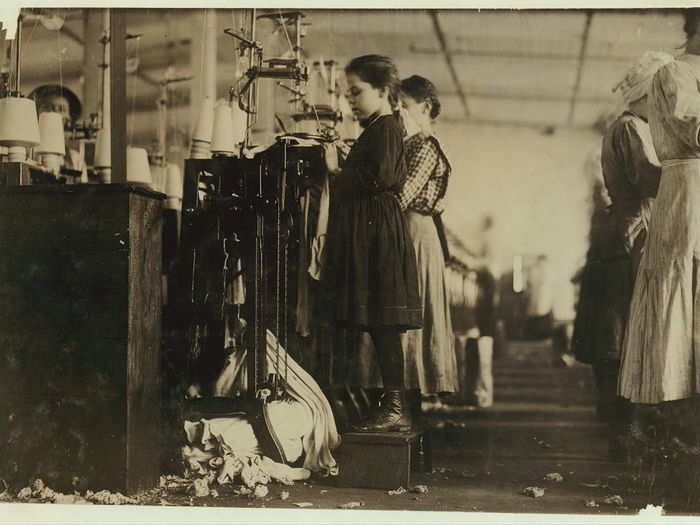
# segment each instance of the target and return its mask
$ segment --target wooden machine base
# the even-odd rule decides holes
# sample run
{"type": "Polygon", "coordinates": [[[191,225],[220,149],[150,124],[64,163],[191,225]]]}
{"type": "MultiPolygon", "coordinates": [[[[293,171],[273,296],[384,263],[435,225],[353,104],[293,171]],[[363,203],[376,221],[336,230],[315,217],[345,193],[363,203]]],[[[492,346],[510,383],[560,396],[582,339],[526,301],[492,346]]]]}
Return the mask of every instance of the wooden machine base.
{"type": "Polygon", "coordinates": [[[13,484],[25,485],[34,477],[40,477],[52,488],[63,491],[110,488],[131,493],[157,486],[159,477],[160,413],[161,259],[162,195],[128,185],[45,185],[0,186],[0,365],[0,459],[0,477],[13,484]]]}
{"type": "Polygon", "coordinates": [[[342,435],[342,444],[335,453],[340,469],[337,479],[337,486],[341,487],[386,489],[407,488],[411,486],[411,472],[432,471],[429,437],[429,433],[419,432],[352,433],[342,435]]]}

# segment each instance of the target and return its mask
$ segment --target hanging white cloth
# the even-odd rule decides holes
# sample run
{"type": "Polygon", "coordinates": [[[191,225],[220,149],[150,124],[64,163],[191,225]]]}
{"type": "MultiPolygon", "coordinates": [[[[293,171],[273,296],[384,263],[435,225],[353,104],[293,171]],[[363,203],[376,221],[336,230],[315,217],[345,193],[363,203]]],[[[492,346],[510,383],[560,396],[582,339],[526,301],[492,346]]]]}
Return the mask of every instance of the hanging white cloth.
{"type": "MultiPolygon", "coordinates": [[[[316,381],[277,343],[277,339],[273,333],[267,330],[266,358],[268,372],[276,374],[287,381],[287,394],[294,400],[306,406],[311,416],[311,429],[302,439],[303,449],[305,453],[304,468],[325,474],[334,475],[338,473],[337,463],[330,452],[340,445],[340,441],[331,407],[316,381]]],[[[247,350],[232,353],[228,366],[221,375],[236,370],[245,370],[244,364],[246,359],[247,350]]]]}
{"type": "Polygon", "coordinates": [[[311,259],[308,271],[312,278],[316,280],[321,279],[324,262],[324,251],[328,228],[329,211],[330,201],[330,192],[329,175],[326,174],[320,200],[319,214],[315,237],[313,241],[311,259]]]}

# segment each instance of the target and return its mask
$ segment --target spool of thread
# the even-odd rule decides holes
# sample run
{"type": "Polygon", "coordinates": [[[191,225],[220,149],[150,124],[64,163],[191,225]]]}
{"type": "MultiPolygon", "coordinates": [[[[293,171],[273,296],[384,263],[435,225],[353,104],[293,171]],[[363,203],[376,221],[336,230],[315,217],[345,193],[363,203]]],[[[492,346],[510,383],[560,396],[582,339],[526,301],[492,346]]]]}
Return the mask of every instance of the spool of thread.
{"type": "Polygon", "coordinates": [[[145,148],[127,147],[126,153],[127,159],[127,182],[152,186],[152,181],[148,159],[148,154],[145,148]]]}
{"type": "Polygon", "coordinates": [[[65,156],[65,142],[62,115],[56,112],[43,112],[39,117],[40,144],[36,147],[36,151],[39,155],[42,164],[51,171],[55,173],[59,172],[65,156]]]}
{"type": "Polygon", "coordinates": [[[190,158],[195,159],[206,159],[211,158],[210,142],[193,139],[190,154],[190,158]]]}
{"type": "Polygon", "coordinates": [[[65,143],[63,123],[63,118],[61,114],[56,112],[44,112],[39,117],[40,144],[36,148],[36,153],[50,153],[65,156],[65,143]]]}
{"type": "Polygon", "coordinates": [[[219,104],[215,109],[214,124],[211,146],[211,151],[213,156],[232,156],[236,150],[236,144],[234,141],[234,133],[233,120],[231,108],[227,103],[219,104]]]}
{"type": "Polygon", "coordinates": [[[231,106],[233,129],[233,141],[237,146],[244,142],[247,128],[247,114],[239,108],[237,101],[234,100],[231,106]]]}
{"type": "Polygon", "coordinates": [[[178,165],[171,163],[167,164],[167,171],[165,183],[165,192],[167,197],[165,205],[165,208],[174,210],[181,211],[182,207],[183,189],[183,181],[180,169],[178,165]]]}
{"type": "Polygon", "coordinates": [[[152,188],[156,191],[164,193],[165,191],[167,172],[167,166],[160,164],[158,164],[150,167],[152,181],[152,188]]]}
{"type": "Polygon", "coordinates": [[[205,97],[202,102],[199,117],[192,135],[191,158],[211,158],[211,153],[210,146],[211,146],[214,123],[214,100],[210,97],[205,97]]]}
{"type": "Polygon", "coordinates": [[[109,128],[102,128],[97,133],[95,155],[95,168],[98,169],[111,168],[111,132],[109,128]]]}
{"type": "Polygon", "coordinates": [[[100,183],[111,183],[111,131],[109,127],[104,127],[97,132],[95,155],[95,167],[100,183]]]}
{"type": "Polygon", "coordinates": [[[22,162],[27,159],[27,155],[26,148],[22,146],[10,146],[8,149],[8,162],[22,162]]]}
{"type": "Polygon", "coordinates": [[[202,102],[199,118],[192,135],[193,139],[211,143],[212,139],[215,116],[214,109],[214,103],[213,99],[209,97],[205,97],[202,102]]]}
{"type": "Polygon", "coordinates": [[[26,159],[26,148],[34,147],[40,143],[40,137],[36,107],[33,100],[19,97],[8,97],[0,99],[0,145],[15,148],[21,147],[25,152],[21,154],[18,149],[9,152],[10,157],[26,159]]]}
{"type": "Polygon", "coordinates": [[[60,169],[64,162],[64,155],[60,155],[55,153],[41,153],[40,156],[41,164],[50,171],[54,173],[59,173],[60,169]]]}

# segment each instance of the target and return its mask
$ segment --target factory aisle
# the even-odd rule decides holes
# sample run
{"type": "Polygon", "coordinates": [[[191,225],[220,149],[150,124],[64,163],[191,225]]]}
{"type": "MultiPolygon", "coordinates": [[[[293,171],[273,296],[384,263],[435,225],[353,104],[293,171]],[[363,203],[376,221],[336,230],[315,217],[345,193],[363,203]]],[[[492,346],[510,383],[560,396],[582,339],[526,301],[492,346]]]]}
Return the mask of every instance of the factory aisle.
{"type": "Polygon", "coordinates": [[[209,498],[190,500],[175,496],[166,498],[170,503],[218,506],[237,506],[293,509],[299,506],[316,509],[334,509],[350,504],[356,508],[371,510],[395,510],[479,512],[633,514],[650,503],[648,495],[636,494],[630,471],[607,461],[606,427],[595,419],[593,381],[590,368],[579,365],[568,367],[554,355],[550,342],[513,342],[494,364],[496,402],[492,408],[477,411],[455,406],[425,416],[433,427],[433,471],[413,476],[412,485],[425,485],[427,492],[406,491],[392,494],[383,490],[338,488],[324,480],[287,487],[271,484],[268,498],[252,501],[247,498],[223,493],[215,500],[209,498]],[[528,487],[544,488],[544,495],[535,498],[522,493],[528,487]],[[562,481],[544,479],[548,475],[561,475],[562,481]]]}
{"type": "MultiPolygon", "coordinates": [[[[595,419],[593,382],[590,368],[579,365],[567,366],[555,355],[549,342],[510,343],[502,356],[494,362],[495,404],[492,408],[476,410],[454,405],[425,415],[432,428],[433,471],[412,475],[412,486],[390,491],[335,487],[332,479],[314,479],[289,486],[269,484],[269,493],[257,499],[238,493],[230,486],[219,487],[217,496],[196,497],[190,492],[165,489],[154,490],[139,496],[138,501],[142,505],[263,508],[272,509],[335,509],[439,511],[509,513],[635,514],[649,503],[657,504],[634,478],[633,470],[607,461],[606,428],[595,419]]],[[[684,511],[681,506],[670,501],[664,508],[669,513],[684,511]]]]}

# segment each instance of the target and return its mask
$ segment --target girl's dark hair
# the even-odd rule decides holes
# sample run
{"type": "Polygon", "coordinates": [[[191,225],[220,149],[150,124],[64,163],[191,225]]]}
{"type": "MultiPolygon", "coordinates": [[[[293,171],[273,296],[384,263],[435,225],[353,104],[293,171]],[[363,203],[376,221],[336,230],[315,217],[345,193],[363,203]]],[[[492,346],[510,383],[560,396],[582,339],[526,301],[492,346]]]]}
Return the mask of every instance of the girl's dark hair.
{"type": "Polygon", "coordinates": [[[356,75],[363,81],[368,83],[376,89],[385,88],[388,90],[388,100],[393,110],[398,110],[400,84],[398,71],[394,63],[391,58],[379,55],[364,55],[353,59],[348,63],[345,69],[346,74],[351,73],[356,75]]]}
{"type": "Polygon", "coordinates": [[[402,92],[418,102],[430,101],[431,107],[430,116],[434,121],[440,114],[441,110],[441,106],[436,89],[432,82],[422,76],[414,75],[401,81],[400,87],[402,92]]]}
{"type": "Polygon", "coordinates": [[[34,89],[27,97],[34,100],[38,103],[43,99],[56,96],[63,97],[68,101],[71,120],[75,122],[81,117],[82,111],[82,105],[79,99],[75,93],[65,86],[53,85],[43,85],[34,89]]]}
{"type": "Polygon", "coordinates": [[[690,8],[683,11],[684,20],[684,24],[683,29],[686,34],[688,40],[693,37],[697,31],[698,25],[699,20],[700,22],[700,8],[690,8]]]}

